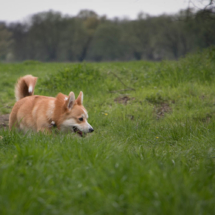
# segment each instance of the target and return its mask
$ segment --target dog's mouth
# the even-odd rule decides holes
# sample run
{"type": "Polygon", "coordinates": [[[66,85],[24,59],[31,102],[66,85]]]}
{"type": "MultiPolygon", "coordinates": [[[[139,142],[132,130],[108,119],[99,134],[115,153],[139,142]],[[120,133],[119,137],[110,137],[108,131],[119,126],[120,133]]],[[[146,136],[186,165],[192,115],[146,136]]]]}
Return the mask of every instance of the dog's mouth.
{"type": "Polygon", "coordinates": [[[83,132],[78,129],[77,127],[73,126],[73,131],[78,134],[82,137],[83,137],[83,132]]]}

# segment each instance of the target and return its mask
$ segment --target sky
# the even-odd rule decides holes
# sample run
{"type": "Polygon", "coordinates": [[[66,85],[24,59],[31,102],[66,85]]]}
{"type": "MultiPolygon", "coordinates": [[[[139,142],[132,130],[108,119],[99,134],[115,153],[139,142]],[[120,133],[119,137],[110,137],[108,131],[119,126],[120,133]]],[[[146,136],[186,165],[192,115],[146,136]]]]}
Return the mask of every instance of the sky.
{"type": "Polygon", "coordinates": [[[28,19],[32,15],[37,13],[51,10],[60,12],[64,15],[75,16],[79,13],[80,10],[85,9],[93,10],[95,12],[99,15],[105,15],[110,19],[115,17],[124,18],[135,19],[138,13],[142,12],[147,13],[151,15],[159,15],[164,13],[169,14],[173,14],[178,12],[179,10],[187,8],[189,4],[189,0],[39,0],[35,1],[25,0],[0,0],[0,21],[11,22],[21,21],[22,22],[28,19]]]}

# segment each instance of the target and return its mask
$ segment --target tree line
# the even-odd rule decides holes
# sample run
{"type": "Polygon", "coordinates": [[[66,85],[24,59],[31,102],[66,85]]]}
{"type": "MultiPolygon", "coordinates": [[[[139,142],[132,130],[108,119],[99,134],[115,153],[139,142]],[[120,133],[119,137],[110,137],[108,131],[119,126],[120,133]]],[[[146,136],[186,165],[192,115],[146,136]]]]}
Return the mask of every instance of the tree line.
{"type": "Polygon", "coordinates": [[[186,54],[215,44],[215,9],[211,8],[197,11],[193,9],[189,8],[181,11],[176,14],[172,15],[151,16],[144,13],[138,14],[137,20],[119,19],[108,19],[104,16],[98,16],[94,11],[86,10],[82,10],[76,17],[64,16],[59,12],[51,11],[35,14],[30,17],[27,22],[18,22],[6,24],[0,21],[0,61],[15,61],[34,60],[50,62],[55,61],[70,61],[74,62],[89,61],[108,61],[149,60],[176,59],[186,54]]]}

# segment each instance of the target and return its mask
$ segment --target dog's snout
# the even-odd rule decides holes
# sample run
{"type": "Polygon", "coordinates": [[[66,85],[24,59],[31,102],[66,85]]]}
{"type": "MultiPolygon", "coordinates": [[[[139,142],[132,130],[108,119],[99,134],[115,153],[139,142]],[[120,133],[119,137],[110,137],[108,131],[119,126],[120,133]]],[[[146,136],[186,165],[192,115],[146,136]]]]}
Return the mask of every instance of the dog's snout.
{"type": "Polygon", "coordinates": [[[89,131],[90,133],[94,131],[95,130],[91,127],[90,129],[89,127],[89,131]]]}

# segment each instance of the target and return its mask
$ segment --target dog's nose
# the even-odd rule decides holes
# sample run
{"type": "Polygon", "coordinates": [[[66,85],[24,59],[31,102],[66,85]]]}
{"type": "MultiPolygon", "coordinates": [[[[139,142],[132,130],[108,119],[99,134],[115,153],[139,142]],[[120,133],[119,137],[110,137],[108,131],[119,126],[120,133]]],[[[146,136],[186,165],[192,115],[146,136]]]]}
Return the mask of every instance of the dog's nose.
{"type": "Polygon", "coordinates": [[[94,131],[95,130],[91,127],[90,129],[89,127],[89,131],[90,133],[94,131]]]}

